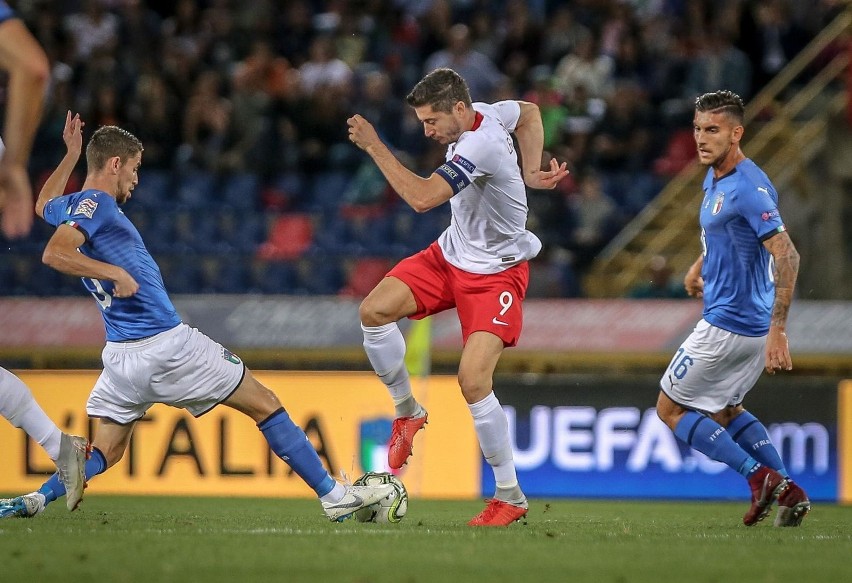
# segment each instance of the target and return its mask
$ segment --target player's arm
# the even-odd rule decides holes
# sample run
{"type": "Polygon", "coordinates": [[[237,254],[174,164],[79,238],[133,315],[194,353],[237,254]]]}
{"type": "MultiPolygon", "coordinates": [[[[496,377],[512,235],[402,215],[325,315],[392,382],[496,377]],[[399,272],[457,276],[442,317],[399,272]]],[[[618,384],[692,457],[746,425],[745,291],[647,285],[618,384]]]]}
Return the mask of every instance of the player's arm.
{"type": "Polygon", "coordinates": [[[82,149],[82,129],[85,125],[77,114],[72,117],[71,112],[68,110],[63,133],[63,139],[66,145],[67,152],[63,159],[44,184],[38,196],[35,207],[35,213],[43,219],[44,207],[51,199],[63,194],[69,179],[80,156],[82,149]]]}
{"type": "Polygon", "coordinates": [[[703,255],[699,255],[698,259],[690,266],[684,278],[684,287],[687,293],[690,297],[703,298],[703,293],[704,281],[701,275],[703,264],[703,255]]]}
{"type": "Polygon", "coordinates": [[[0,160],[0,206],[3,210],[0,226],[7,237],[13,238],[26,235],[32,226],[32,190],[27,169],[33,141],[41,114],[46,86],[50,75],[48,58],[37,42],[19,19],[12,18],[0,23],[0,69],[5,70],[9,75],[4,126],[5,152],[0,160]]]}
{"type": "Polygon", "coordinates": [[[764,241],[763,245],[771,254],[774,260],[775,299],[772,310],[769,333],[767,339],[765,368],[768,373],[773,374],[775,370],[792,370],[792,362],[786,332],[786,324],[799,269],[800,257],[787,231],[780,231],[764,241]]]}
{"type": "Polygon", "coordinates": [[[46,245],[42,259],[43,263],[56,270],[69,275],[114,282],[115,288],[112,294],[115,297],[129,297],[138,291],[138,283],[121,267],[87,257],[77,250],[87,241],[84,234],[70,225],[60,224],[46,245]]]}
{"type": "Polygon", "coordinates": [[[543,125],[539,108],[536,104],[519,100],[520,115],[513,133],[517,139],[522,161],[524,182],[528,187],[538,189],[553,189],[561,179],[568,175],[567,163],[560,164],[552,157],[548,170],[541,170],[543,152],[544,134],[543,125]]]}
{"type": "Polygon", "coordinates": [[[425,212],[444,203],[454,195],[453,189],[445,179],[434,173],[427,178],[423,178],[406,168],[380,139],[372,125],[361,116],[357,114],[347,120],[349,128],[349,139],[372,158],[390,185],[405,202],[417,212],[425,212]]]}

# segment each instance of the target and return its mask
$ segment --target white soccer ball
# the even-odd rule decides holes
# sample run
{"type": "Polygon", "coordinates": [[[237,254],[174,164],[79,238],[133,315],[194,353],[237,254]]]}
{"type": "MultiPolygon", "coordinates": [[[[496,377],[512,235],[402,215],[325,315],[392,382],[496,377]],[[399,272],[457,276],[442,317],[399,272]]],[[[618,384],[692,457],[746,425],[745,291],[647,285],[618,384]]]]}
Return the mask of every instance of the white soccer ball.
{"type": "Polygon", "coordinates": [[[393,492],[389,496],[375,504],[358,510],[355,514],[356,520],[360,522],[391,523],[399,523],[407,512],[408,502],[408,495],[404,484],[393,474],[386,472],[368,472],[355,480],[354,485],[369,485],[390,484],[394,486],[393,492]]]}

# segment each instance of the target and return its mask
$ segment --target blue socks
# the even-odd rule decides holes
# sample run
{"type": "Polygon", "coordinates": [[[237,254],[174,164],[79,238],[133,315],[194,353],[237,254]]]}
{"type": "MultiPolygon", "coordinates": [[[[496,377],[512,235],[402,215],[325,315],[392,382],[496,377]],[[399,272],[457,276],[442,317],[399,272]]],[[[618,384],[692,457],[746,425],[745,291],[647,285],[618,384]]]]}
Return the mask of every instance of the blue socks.
{"type": "Polygon", "coordinates": [[[758,462],[739,446],[731,437],[728,431],[711,418],[694,411],[687,411],[678,423],[674,431],[675,436],[683,442],[714,460],[722,462],[742,475],[746,477],[758,466],[758,462]]]}
{"type": "Polygon", "coordinates": [[[272,451],[282,459],[321,497],[329,493],[335,487],[336,483],[322,464],[318,455],[302,429],[293,423],[286,411],[282,408],[257,425],[268,442],[272,451]]]}
{"type": "MultiPolygon", "coordinates": [[[[45,506],[60,497],[66,494],[65,486],[60,482],[58,473],[55,473],[37,490],[45,496],[45,506]]],[[[85,468],[86,481],[97,475],[104,472],[107,468],[107,463],[101,451],[93,447],[90,458],[86,461],[85,468]]]]}
{"type": "Polygon", "coordinates": [[[747,410],[739,415],[728,425],[727,429],[733,440],[744,450],[749,453],[759,462],[777,471],[787,479],[789,475],[778,451],[770,441],[767,431],[761,422],[747,410]]]}

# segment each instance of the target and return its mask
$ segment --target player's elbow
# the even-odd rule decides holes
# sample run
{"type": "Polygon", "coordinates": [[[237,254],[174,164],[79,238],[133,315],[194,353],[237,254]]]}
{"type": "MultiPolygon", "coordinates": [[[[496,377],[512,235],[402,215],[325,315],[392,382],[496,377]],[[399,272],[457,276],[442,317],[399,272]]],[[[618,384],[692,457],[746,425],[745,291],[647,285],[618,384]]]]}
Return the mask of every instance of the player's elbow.
{"type": "Polygon", "coordinates": [[[58,248],[49,241],[44,250],[42,256],[42,263],[47,266],[58,270],[61,263],[63,254],[58,248]]]}
{"type": "Polygon", "coordinates": [[[425,201],[421,201],[413,201],[410,205],[413,210],[417,213],[421,214],[426,212],[434,208],[434,205],[430,204],[425,201]]]}

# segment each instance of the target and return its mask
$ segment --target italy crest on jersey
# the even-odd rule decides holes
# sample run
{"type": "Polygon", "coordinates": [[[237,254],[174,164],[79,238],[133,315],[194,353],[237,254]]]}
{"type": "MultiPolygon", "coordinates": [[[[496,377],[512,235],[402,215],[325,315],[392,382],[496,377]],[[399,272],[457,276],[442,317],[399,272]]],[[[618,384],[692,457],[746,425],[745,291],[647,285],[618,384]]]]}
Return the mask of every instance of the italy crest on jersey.
{"type": "Polygon", "coordinates": [[[724,201],[725,193],[721,191],[716,197],[712,210],[712,215],[717,215],[722,209],[724,201]]]}

